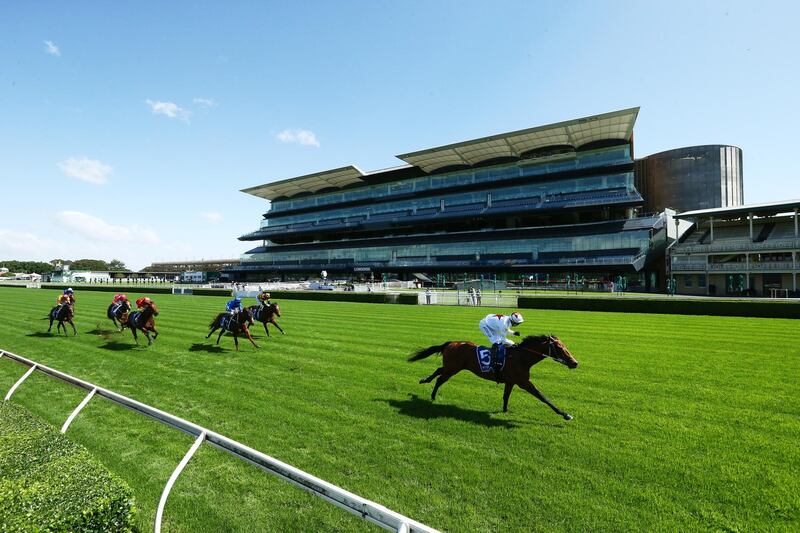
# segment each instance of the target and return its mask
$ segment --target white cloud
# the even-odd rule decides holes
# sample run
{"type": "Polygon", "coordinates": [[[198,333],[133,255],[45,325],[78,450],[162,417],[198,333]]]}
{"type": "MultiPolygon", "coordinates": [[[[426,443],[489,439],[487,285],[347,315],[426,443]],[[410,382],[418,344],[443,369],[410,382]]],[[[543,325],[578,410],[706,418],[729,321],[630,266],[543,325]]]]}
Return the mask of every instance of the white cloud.
{"type": "Polygon", "coordinates": [[[300,129],[296,129],[292,130],[286,129],[277,134],[276,137],[280,142],[287,143],[294,143],[302,145],[319,147],[321,145],[312,131],[300,129]]]}
{"type": "Polygon", "coordinates": [[[212,107],[216,107],[218,104],[216,101],[210,98],[198,98],[193,98],[193,103],[198,106],[204,109],[207,109],[212,107]]]}
{"type": "Polygon", "coordinates": [[[39,237],[33,233],[16,231],[5,229],[0,229],[0,254],[3,258],[23,260],[28,257],[34,257],[38,258],[55,256],[64,251],[64,246],[59,242],[39,237]]]}
{"type": "Polygon", "coordinates": [[[222,218],[223,218],[221,214],[217,212],[202,212],[201,217],[208,221],[214,222],[218,222],[222,220],[222,218]]]}
{"type": "Polygon", "coordinates": [[[131,243],[154,244],[159,242],[158,236],[152,230],[135,225],[125,226],[118,226],[110,224],[100,218],[84,213],[76,211],[62,211],[56,214],[57,221],[65,228],[94,241],[131,243]]]}
{"type": "Polygon", "coordinates": [[[77,158],[74,157],[58,163],[59,168],[67,175],[94,184],[103,184],[108,181],[108,177],[113,171],[112,167],[98,160],[92,160],[85,157],[77,158]]]}
{"type": "Polygon", "coordinates": [[[44,42],[45,46],[45,51],[49,54],[57,56],[60,56],[60,50],[58,46],[56,44],[49,40],[45,40],[44,42]]]}
{"type": "Polygon", "coordinates": [[[146,103],[154,114],[159,114],[167,116],[168,118],[177,119],[189,123],[189,119],[191,112],[183,108],[172,102],[164,102],[147,99],[146,103]]]}

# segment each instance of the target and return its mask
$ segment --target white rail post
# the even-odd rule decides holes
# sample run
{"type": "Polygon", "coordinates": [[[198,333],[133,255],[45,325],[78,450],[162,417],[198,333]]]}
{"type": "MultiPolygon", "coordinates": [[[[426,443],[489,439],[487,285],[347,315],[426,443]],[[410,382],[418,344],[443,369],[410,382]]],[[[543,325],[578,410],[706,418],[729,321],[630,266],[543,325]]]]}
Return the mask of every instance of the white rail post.
{"type": "Polygon", "coordinates": [[[15,390],[36,370],[37,366],[35,363],[11,388],[5,396],[4,401],[8,401],[11,397],[15,390]]]}
{"type": "Polygon", "coordinates": [[[88,403],[94,395],[98,389],[93,388],[88,394],[81,402],[73,411],[69,416],[63,425],[61,429],[61,433],[64,434],[74,419],[79,413],[88,403]]]}
{"type": "Polygon", "coordinates": [[[154,529],[155,533],[160,533],[163,514],[167,499],[172,487],[180,474],[186,465],[206,438],[206,433],[204,430],[197,438],[194,443],[177,466],[170,477],[162,493],[157,510],[154,529]]]}

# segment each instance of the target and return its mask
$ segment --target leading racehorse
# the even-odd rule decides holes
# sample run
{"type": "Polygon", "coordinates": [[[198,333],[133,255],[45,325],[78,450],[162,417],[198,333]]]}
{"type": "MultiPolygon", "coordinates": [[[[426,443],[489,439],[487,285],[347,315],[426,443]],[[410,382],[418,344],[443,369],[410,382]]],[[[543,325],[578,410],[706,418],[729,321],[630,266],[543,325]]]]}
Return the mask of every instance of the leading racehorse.
{"type": "Polygon", "coordinates": [[[64,322],[68,322],[73,328],[74,335],[77,335],[77,331],[73,321],[74,311],[72,304],[63,304],[52,308],[49,314],[50,325],[47,331],[50,333],[54,319],[58,322],[57,327],[57,334],[63,326],[64,334],[68,335],[64,322]]]}
{"type": "Polygon", "coordinates": [[[159,315],[157,307],[155,303],[151,301],[148,303],[144,304],[142,308],[129,314],[127,320],[123,325],[129,327],[138,346],[138,339],[137,330],[139,330],[148,338],[148,346],[152,345],[153,341],[157,338],[159,334],[155,326],[154,317],[159,315]],[[153,337],[150,336],[150,332],[154,333],[153,337]]]}
{"type": "Polygon", "coordinates": [[[221,329],[216,342],[218,346],[221,336],[227,331],[231,332],[234,338],[235,345],[237,352],[239,348],[238,337],[240,334],[244,333],[253,345],[254,347],[258,348],[258,346],[254,341],[249,331],[249,326],[254,323],[251,315],[247,312],[243,311],[232,316],[227,313],[219,313],[209,325],[210,330],[206,337],[208,339],[217,329],[221,329]]]}
{"type": "Polygon", "coordinates": [[[272,324],[283,334],[285,334],[284,330],[276,322],[275,317],[281,317],[280,306],[276,303],[272,303],[267,306],[260,305],[247,307],[246,310],[253,319],[262,323],[263,323],[265,331],[268,337],[270,337],[270,335],[267,324],[272,324]]]}
{"type": "MultiPolygon", "coordinates": [[[[506,363],[499,376],[499,382],[505,383],[503,399],[503,412],[507,412],[509,397],[515,385],[532,394],[566,420],[572,420],[572,416],[553,405],[530,381],[530,368],[547,357],[572,369],[577,367],[578,363],[569,351],[557,337],[551,335],[527,336],[521,343],[507,349],[506,363]]],[[[498,376],[491,372],[482,372],[476,352],[477,345],[467,341],[449,341],[437,346],[432,346],[421,350],[409,358],[410,362],[421,360],[437,353],[442,353],[443,365],[426,378],[422,379],[419,383],[428,383],[437,378],[430,398],[434,401],[439,387],[454,375],[465,369],[484,379],[495,380],[498,376]]]]}

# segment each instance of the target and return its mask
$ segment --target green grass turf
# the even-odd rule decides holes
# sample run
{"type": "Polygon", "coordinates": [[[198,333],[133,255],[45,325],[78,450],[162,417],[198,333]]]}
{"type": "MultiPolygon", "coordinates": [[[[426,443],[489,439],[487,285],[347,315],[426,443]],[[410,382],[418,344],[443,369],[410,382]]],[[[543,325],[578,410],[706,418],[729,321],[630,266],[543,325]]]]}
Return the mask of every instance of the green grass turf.
{"type": "MultiPolygon", "coordinates": [[[[156,295],[161,313],[156,322],[162,334],[152,347],[134,347],[130,333],[116,334],[104,316],[111,294],[77,292],[78,337],[47,337],[45,316],[57,292],[0,288],[0,346],[201,424],[431,526],[448,531],[707,530],[798,530],[800,507],[800,397],[800,327],[793,320],[527,310],[522,333],[553,332],[563,340],[581,364],[575,371],[548,360],[533,368],[533,382],[559,406],[576,417],[568,423],[519,388],[511,396],[509,413],[502,413],[502,387],[463,372],[442,387],[435,405],[428,401],[431,386],[416,383],[438,367],[438,357],[410,364],[405,358],[416,349],[448,340],[482,340],[476,322],[491,309],[282,301],[284,335],[268,339],[256,328],[260,350],[244,343],[236,354],[231,338],[223,338],[219,352],[204,337],[209,320],[224,307],[225,298],[156,295]]],[[[330,531],[374,529],[370,525],[214,448],[203,446],[174,486],[165,514],[166,531],[330,531]]],[[[93,399],[67,432],[131,485],[137,495],[142,529],[150,529],[162,487],[193,439],[101,399],[93,399]]],[[[12,398],[59,427],[84,393],[36,372],[12,398]]],[[[6,391],[25,369],[4,357],[0,361],[0,392],[6,391]]]]}

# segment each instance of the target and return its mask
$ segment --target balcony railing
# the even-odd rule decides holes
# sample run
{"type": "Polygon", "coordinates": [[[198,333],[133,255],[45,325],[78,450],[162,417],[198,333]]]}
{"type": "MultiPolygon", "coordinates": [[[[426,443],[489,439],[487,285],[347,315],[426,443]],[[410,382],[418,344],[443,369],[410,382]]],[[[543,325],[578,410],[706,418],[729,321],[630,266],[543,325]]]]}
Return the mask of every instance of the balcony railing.
{"type": "Polygon", "coordinates": [[[676,262],[672,264],[672,271],[706,271],[706,262],[676,262]]]}
{"type": "Polygon", "coordinates": [[[744,272],[749,270],[753,271],[778,270],[787,270],[800,269],[800,264],[796,265],[790,261],[786,262],[754,262],[748,263],[744,262],[714,263],[694,262],[674,262],[672,265],[672,272],[691,271],[705,271],[706,269],[710,271],[731,271],[744,272]]]}
{"type": "Polygon", "coordinates": [[[678,245],[675,251],[681,253],[704,253],[726,251],[733,252],[737,252],[761,250],[771,250],[800,249],[800,239],[785,239],[772,241],[752,242],[747,239],[734,241],[727,240],[717,243],[690,245],[678,245]]]}

